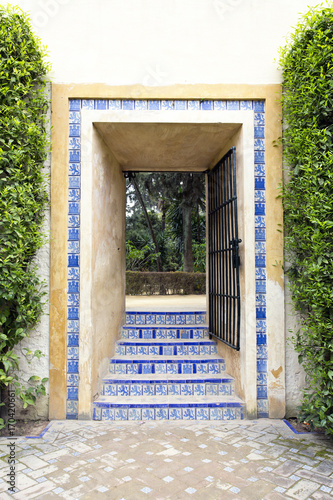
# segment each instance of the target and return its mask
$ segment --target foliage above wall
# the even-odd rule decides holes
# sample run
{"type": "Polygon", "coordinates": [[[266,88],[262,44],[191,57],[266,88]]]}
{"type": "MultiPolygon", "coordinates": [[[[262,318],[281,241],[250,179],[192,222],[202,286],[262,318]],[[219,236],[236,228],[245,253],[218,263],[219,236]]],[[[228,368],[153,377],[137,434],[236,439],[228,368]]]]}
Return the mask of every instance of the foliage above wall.
{"type": "Polygon", "coordinates": [[[333,7],[322,9],[312,9],[297,26],[288,45],[281,52],[281,64],[283,72],[283,105],[286,127],[283,140],[285,161],[288,166],[288,180],[282,192],[285,212],[286,250],[289,263],[288,271],[294,308],[301,316],[300,328],[292,338],[307,376],[307,382],[301,406],[301,416],[315,428],[322,427],[333,438],[333,195],[333,17],[333,7]]]}
{"type": "MultiPolygon", "coordinates": [[[[15,374],[19,361],[13,350],[14,346],[28,335],[29,329],[37,323],[41,313],[43,292],[33,261],[36,251],[45,243],[41,228],[48,199],[45,179],[42,173],[43,163],[46,157],[47,138],[45,117],[48,103],[45,91],[47,67],[43,60],[45,54],[37,38],[33,35],[27,16],[16,8],[0,6],[0,214],[0,343],[0,387],[3,394],[10,383],[23,401],[23,407],[34,403],[37,395],[45,392],[43,382],[36,376],[30,381],[33,385],[28,388],[22,387],[15,374]]],[[[27,356],[41,356],[40,350],[27,356]]]]}

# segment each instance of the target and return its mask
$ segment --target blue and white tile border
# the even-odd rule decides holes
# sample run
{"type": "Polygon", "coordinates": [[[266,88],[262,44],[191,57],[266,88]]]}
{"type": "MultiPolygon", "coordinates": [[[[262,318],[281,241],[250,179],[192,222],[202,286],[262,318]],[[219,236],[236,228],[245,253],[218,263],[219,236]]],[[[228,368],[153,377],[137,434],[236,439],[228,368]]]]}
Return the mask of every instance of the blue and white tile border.
{"type": "Polygon", "coordinates": [[[81,171],[81,110],[140,110],[162,111],[173,110],[194,110],[221,111],[254,110],[254,129],[255,225],[256,314],[257,356],[257,403],[258,417],[268,417],[267,380],[267,334],[266,311],[266,221],[265,172],[265,100],[259,100],[136,100],[130,99],[69,99],[69,163],[68,170],[69,182],[68,205],[68,271],[67,330],[67,396],[66,419],[78,419],[79,355],[80,260],[80,233],[82,229],[80,223],[81,171]]]}

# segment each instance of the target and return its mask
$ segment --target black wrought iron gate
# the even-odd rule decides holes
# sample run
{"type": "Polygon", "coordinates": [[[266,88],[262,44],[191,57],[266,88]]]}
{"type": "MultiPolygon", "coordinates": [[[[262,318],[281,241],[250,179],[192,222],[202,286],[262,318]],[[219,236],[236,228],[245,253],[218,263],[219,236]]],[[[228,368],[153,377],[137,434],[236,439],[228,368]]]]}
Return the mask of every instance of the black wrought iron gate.
{"type": "Polygon", "coordinates": [[[240,315],[239,256],[239,245],[237,221],[236,161],[236,149],[232,148],[217,164],[212,170],[208,171],[208,243],[209,319],[209,333],[233,348],[239,350],[240,315]]]}

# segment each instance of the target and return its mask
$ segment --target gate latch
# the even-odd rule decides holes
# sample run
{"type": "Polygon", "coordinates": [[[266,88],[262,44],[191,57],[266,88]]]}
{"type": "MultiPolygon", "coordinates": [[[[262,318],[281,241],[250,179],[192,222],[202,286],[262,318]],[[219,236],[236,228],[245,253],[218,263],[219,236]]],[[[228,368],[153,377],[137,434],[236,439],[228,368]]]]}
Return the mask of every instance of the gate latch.
{"type": "Polygon", "coordinates": [[[234,269],[240,266],[239,247],[239,243],[243,242],[242,241],[241,239],[232,238],[234,239],[230,240],[229,246],[232,248],[232,255],[233,267],[234,269]]]}

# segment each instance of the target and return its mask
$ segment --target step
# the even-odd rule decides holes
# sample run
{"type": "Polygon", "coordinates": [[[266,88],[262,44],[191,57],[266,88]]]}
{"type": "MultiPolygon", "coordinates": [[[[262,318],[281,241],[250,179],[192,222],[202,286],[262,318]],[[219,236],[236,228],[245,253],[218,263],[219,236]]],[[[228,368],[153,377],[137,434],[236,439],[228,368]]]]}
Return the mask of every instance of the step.
{"type": "Polygon", "coordinates": [[[217,355],[217,347],[216,342],[208,340],[196,341],[185,341],[182,339],[176,339],[172,341],[159,342],[150,339],[134,341],[131,339],[123,339],[116,342],[116,355],[120,355],[133,356],[137,355],[142,356],[142,355],[157,356],[178,356],[217,355]]]}
{"type": "Polygon", "coordinates": [[[125,325],[122,329],[122,338],[135,339],[133,340],[142,339],[160,340],[167,339],[175,340],[178,339],[192,339],[196,340],[203,339],[209,339],[208,328],[206,325],[200,325],[199,327],[191,326],[178,327],[174,326],[166,326],[162,327],[159,325],[147,325],[145,329],[137,325],[125,325]]]}
{"type": "Polygon", "coordinates": [[[205,324],[206,320],[206,311],[189,311],[175,312],[159,311],[161,312],[154,311],[150,312],[142,311],[126,311],[126,324],[130,325],[198,325],[205,324]]]}
{"type": "Polygon", "coordinates": [[[207,396],[203,397],[193,397],[190,401],[183,397],[153,397],[148,404],[145,397],[128,397],[126,403],[118,397],[110,396],[101,396],[98,400],[93,403],[93,419],[96,420],[197,420],[232,420],[244,418],[244,404],[237,396],[211,397],[207,396]]]}
{"type": "Polygon", "coordinates": [[[153,359],[148,356],[138,356],[126,357],[118,356],[111,359],[109,367],[110,373],[119,374],[126,374],[130,375],[137,374],[160,374],[164,373],[173,374],[218,374],[225,371],[225,363],[223,359],[212,355],[203,357],[197,356],[186,357],[176,356],[172,358],[165,356],[160,356],[159,359],[153,359]]]}
{"type": "Polygon", "coordinates": [[[187,376],[176,374],[178,375],[164,375],[158,376],[154,379],[151,379],[151,375],[133,375],[130,380],[126,378],[120,378],[115,375],[104,379],[101,394],[107,396],[117,396],[121,397],[134,396],[144,396],[148,397],[164,395],[165,396],[228,396],[234,394],[234,379],[227,375],[220,377],[212,377],[208,375],[201,375],[200,378],[196,375],[187,376]]]}

